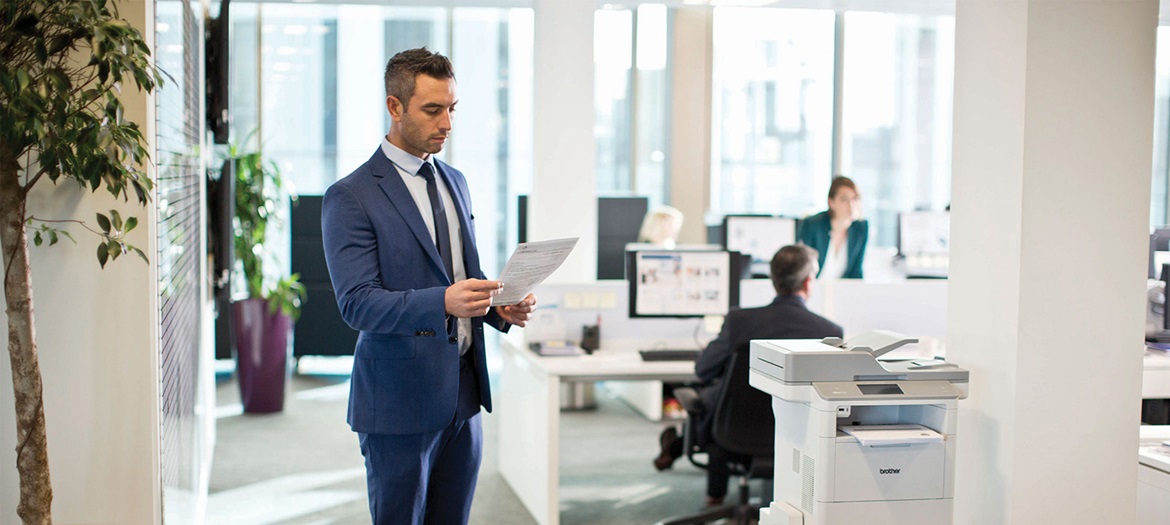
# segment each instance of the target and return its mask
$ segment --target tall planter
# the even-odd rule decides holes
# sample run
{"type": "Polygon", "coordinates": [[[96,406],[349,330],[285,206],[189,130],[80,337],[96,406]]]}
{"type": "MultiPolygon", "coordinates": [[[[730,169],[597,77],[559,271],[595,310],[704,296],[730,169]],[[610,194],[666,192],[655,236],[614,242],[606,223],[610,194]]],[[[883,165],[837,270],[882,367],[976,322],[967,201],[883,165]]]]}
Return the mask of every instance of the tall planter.
{"type": "Polygon", "coordinates": [[[244,412],[257,413],[280,412],[283,407],[289,369],[289,339],[292,329],[293,319],[278,308],[276,312],[271,312],[267,300],[252,298],[233,302],[232,307],[237,353],[237,373],[244,412]]]}

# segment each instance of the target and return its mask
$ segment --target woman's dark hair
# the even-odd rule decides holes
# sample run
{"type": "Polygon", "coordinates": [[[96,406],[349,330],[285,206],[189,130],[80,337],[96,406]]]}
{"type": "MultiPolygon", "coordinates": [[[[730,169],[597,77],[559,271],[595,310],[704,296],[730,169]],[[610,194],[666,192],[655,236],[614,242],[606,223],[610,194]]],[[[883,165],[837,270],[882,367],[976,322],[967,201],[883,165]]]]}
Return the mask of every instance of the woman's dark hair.
{"type": "Polygon", "coordinates": [[[829,199],[833,199],[842,188],[846,188],[850,189],[856,193],[860,194],[854,182],[848,177],[838,175],[833,178],[830,187],[828,195],[829,199]]]}

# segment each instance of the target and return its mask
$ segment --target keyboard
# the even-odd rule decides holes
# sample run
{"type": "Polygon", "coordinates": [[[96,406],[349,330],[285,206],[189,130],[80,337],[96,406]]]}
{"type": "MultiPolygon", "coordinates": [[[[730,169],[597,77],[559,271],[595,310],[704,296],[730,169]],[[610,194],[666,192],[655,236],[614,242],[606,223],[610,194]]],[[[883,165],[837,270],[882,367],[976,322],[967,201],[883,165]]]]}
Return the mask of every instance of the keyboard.
{"type": "Polygon", "coordinates": [[[700,354],[700,350],[694,349],[652,349],[648,350],[638,350],[643,361],[695,361],[700,354]]]}

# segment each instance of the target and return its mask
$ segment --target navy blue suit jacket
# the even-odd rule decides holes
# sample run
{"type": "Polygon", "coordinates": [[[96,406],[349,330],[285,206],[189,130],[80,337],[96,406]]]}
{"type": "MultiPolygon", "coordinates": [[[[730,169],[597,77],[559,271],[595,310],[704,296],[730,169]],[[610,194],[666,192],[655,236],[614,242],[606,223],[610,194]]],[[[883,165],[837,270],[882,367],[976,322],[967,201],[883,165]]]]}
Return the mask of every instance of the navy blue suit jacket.
{"type": "MultiPolygon", "coordinates": [[[[378,149],[366,163],[328,188],[323,199],[322,224],[326,260],[342,317],[353,328],[360,331],[355,353],[347,420],[355,432],[382,434],[410,434],[439,431],[454,418],[458,396],[460,357],[456,338],[446,333],[445,291],[451,284],[433,239],[414,200],[391,161],[378,149]]],[[[462,232],[463,259],[468,277],[483,278],[476,246],[470,196],[463,174],[435,158],[435,165],[455,204],[462,232]]],[[[509,328],[492,309],[486,317],[473,319],[470,352],[478,381],[480,403],[490,412],[492,404],[485,362],[483,328],[485,321],[503,332],[509,328]]]]}
{"type": "MultiPolygon", "coordinates": [[[[712,384],[724,376],[733,353],[749,353],[751,339],[817,339],[834,336],[841,337],[844,333],[840,326],[808,310],[803,299],[796,295],[777,296],[772,303],[763,307],[730,311],[725,318],[720,334],[700,354],[695,365],[696,375],[702,382],[712,384]]],[[[700,394],[709,415],[713,414],[718,388],[703,388],[700,394]]]]}

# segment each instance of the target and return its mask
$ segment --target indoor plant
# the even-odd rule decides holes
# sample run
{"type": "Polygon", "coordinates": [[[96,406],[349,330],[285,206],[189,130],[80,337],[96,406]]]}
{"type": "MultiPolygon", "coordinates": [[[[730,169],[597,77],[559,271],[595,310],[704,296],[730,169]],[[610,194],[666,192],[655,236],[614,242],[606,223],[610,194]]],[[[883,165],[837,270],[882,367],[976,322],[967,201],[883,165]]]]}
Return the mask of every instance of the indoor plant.
{"type": "Polygon", "coordinates": [[[264,159],[260,151],[242,152],[237,145],[229,147],[229,158],[233,161],[235,174],[234,253],[240,264],[247,292],[246,298],[233,301],[232,312],[236,346],[237,370],[243,406],[246,412],[274,412],[282,409],[288,365],[288,346],[293,323],[299,317],[301,304],[306,292],[297,274],[275,278],[271,272],[265,272],[266,265],[275,261],[265,246],[270,223],[274,225],[280,220],[284,195],[288,193],[295,204],[295,196],[287,192],[277,163],[264,159]]]}
{"type": "MultiPolygon", "coordinates": [[[[0,230],[9,345],[16,413],[17,466],[20,476],[20,502],[16,510],[25,525],[51,523],[52,500],[40,366],[37,355],[31,269],[28,249],[29,229],[35,245],[55,244],[61,235],[73,238],[58,226],[68,222],[35,216],[27,207],[29,193],[38,182],[72,179],[91,192],[103,187],[116,197],[145,206],[154,185],[145,168],[148,158],[144,137],[137,124],[126,120],[120,94],[135,87],[150,93],[160,80],[150,60],[150,50],[141,33],[118,15],[116,4],[103,0],[27,0],[16,2],[0,2],[0,230]]],[[[133,253],[145,259],[144,252],[126,243],[125,235],[139,223],[135,217],[122,218],[116,210],[96,216],[98,228],[81,225],[98,237],[97,258],[102,266],[121,255],[133,253]]],[[[68,193],[56,192],[60,199],[71,198],[68,193]]]]}

